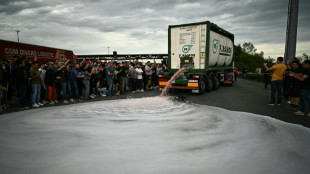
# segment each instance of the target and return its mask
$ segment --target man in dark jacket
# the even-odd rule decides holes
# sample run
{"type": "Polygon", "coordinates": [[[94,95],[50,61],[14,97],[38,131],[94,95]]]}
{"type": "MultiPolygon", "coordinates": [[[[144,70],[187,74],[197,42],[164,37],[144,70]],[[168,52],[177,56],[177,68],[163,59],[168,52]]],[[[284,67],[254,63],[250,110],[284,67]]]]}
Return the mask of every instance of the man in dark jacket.
{"type": "Polygon", "coordinates": [[[27,91],[29,80],[29,75],[25,67],[25,61],[18,60],[16,64],[17,64],[18,67],[16,77],[17,75],[17,86],[19,87],[20,103],[20,109],[22,110],[29,109],[29,107],[27,105],[27,101],[26,97],[27,95],[27,91]]]}
{"type": "Polygon", "coordinates": [[[49,104],[55,104],[56,102],[56,90],[55,86],[56,80],[56,72],[54,70],[54,66],[53,64],[49,64],[47,68],[46,74],[45,77],[45,84],[46,84],[48,88],[48,92],[49,104]]]}

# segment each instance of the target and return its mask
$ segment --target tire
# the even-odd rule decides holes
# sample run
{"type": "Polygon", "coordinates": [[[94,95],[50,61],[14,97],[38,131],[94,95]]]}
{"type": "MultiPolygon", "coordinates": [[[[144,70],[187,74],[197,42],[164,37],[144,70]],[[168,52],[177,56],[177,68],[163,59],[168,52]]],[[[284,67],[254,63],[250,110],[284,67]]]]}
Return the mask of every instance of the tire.
{"type": "Polygon", "coordinates": [[[207,86],[206,78],[204,77],[203,76],[199,84],[199,94],[201,94],[205,93],[207,86]]]}
{"type": "Polygon", "coordinates": [[[213,87],[213,82],[211,78],[209,78],[208,77],[207,82],[206,92],[208,92],[212,91],[213,87]]]}

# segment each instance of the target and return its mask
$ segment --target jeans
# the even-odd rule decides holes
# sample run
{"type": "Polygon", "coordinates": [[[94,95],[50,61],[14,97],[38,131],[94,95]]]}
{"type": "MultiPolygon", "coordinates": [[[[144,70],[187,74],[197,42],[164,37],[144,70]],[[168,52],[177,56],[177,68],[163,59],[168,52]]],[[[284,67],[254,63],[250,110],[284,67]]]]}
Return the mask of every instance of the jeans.
{"type": "Polygon", "coordinates": [[[275,104],[275,98],[277,92],[277,103],[280,104],[281,104],[282,100],[282,95],[283,81],[281,80],[274,80],[276,81],[271,81],[271,102],[269,103],[274,104],[275,104]]]}
{"type": "Polygon", "coordinates": [[[20,90],[20,107],[22,108],[26,106],[26,100],[27,88],[27,84],[22,84],[19,86],[20,90]]]}
{"type": "Polygon", "coordinates": [[[83,93],[85,98],[88,99],[89,99],[90,95],[90,81],[85,79],[83,79],[83,86],[84,84],[83,92],[81,93],[83,93]]]}
{"type": "Polygon", "coordinates": [[[76,80],[75,82],[71,82],[72,97],[76,99],[79,98],[80,98],[78,91],[78,88],[76,80]]]}
{"type": "Polygon", "coordinates": [[[133,78],[129,78],[129,89],[132,90],[134,89],[132,89],[133,87],[133,78]]]}
{"type": "Polygon", "coordinates": [[[102,94],[106,95],[106,91],[107,93],[106,87],[102,87],[104,88],[98,88],[97,91],[101,94],[102,94]]]}
{"type": "Polygon", "coordinates": [[[70,100],[72,98],[71,94],[71,90],[70,81],[66,81],[61,83],[62,93],[62,98],[63,100],[67,100],[67,95],[66,95],[68,91],[68,96],[70,100]]]}
{"type": "Polygon", "coordinates": [[[307,104],[308,109],[310,109],[310,90],[304,89],[300,89],[299,94],[299,111],[304,112],[305,112],[305,107],[307,104]]]}
{"type": "Polygon", "coordinates": [[[113,78],[111,79],[107,79],[108,88],[107,95],[109,96],[114,95],[114,79],[113,78]]]}
{"type": "Polygon", "coordinates": [[[246,79],[247,78],[247,74],[245,73],[242,74],[243,79],[246,79]]]}
{"type": "Polygon", "coordinates": [[[127,81],[128,81],[127,77],[120,77],[120,89],[121,93],[124,93],[127,89],[127,81]]]}
{"type": "Polygon", "coordinates": [[[39,84],[32,84],[32,104],[35,104],[40,102],[40,95],[41,85],[39,84]]]}

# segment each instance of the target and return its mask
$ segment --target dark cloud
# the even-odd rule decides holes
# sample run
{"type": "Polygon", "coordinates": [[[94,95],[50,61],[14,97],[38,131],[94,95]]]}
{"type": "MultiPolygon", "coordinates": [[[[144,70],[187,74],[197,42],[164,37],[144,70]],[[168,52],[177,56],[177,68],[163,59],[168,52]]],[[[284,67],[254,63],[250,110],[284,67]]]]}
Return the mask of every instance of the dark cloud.
{"type": "MultiPolygon", "coordinates": [[[[236,44],[250,41],[256,45],[268,45],[284,44],[286,34],[287,12],[288,0],[233,0],[157,0],[149,1],[141,0],[121,1],[109,0],[52,0],[48,1],[34,0],[2,0],[0,4],[0,37],[6,39],[11,40],[6,33],[11,32],[14,28],[18,28],[22,30],[21,35],[27,40],[34,42],[43,42],[36,44],[56,45],[66,40],[71,40],[75,41],[75,45],[70,43],[68,46],[75,46],[71,49],[78,49],[77,53],[89,49],[87,53],[98,52],[102,49],[96,49],[96,46],[89,47],[82,44],[86,42],[95,43],[102,47],[108,43],[119,47],[125,51],[131,51],[126,49],[126,45],[133,44],[143,52],[144,49],[152,49],[145,47],[154,43],[162,45],[157,48],[166,48],[159,52],[162,53],[167,52],[167,30],[169,25],[197,22],[209,20],[215,23],[219,26],[235,34],[236,44]],[[139,45],[140,41],[147,44],[139,45]]],[[[299,18],[298,41],[308,43],[310,42],[310,35],[308,31],[310,18],[308,11],[310,4],[309,0],[300,0],[299,18]]]]}
{"type": "Polygon", "coordinates": [[[3,13],[10,15],[15,14],[23,10],[28,9],[32,9],[37,8],[43,6],[43,4],[44,3],[33,0],[2,0],[0,6],[0,12],[3,13]]]}

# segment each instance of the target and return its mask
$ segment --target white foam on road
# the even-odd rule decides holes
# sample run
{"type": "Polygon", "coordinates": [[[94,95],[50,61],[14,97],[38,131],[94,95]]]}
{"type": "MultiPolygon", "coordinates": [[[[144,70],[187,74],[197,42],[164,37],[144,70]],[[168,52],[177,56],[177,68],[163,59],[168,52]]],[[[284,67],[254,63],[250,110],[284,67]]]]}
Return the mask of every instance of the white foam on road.
{"type": "Polygon", "coordinates": [[[160,174],[167,173],[180,173],[245,174],[279,173],[278,174],[293,173],[306,174],[310,173],[310,130],[301,126],[286,123],[267,117],[246,113],[230,111],[214,107],[174,102],[166,98],[155,97],[139,99],[114,100],[36,109],[4,115],[0,116],[0,173],[18,173],[45,174],[64,173],[68,174],[101,173],[113,173],[117,174],[126,173],[156,173],[160,174]]]}

